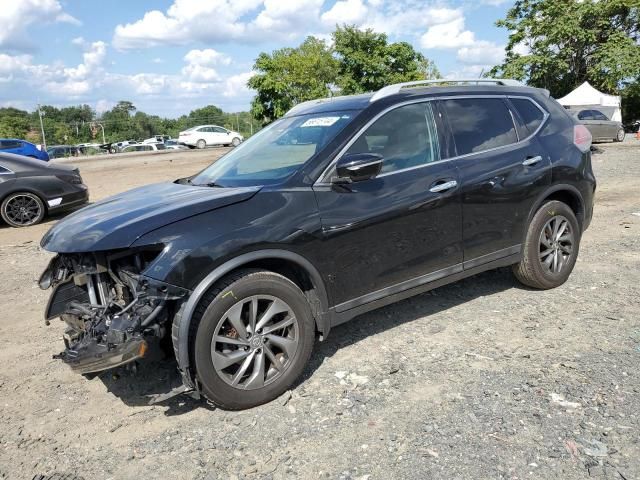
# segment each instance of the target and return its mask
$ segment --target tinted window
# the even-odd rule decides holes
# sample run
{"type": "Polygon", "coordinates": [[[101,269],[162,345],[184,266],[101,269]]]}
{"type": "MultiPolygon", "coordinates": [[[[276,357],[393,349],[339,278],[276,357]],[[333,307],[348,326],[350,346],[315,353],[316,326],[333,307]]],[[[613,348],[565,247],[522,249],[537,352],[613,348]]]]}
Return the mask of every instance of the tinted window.
{"type": "Polygon", "coordinates": [[[594,120],[607,121],[609,120],[608,117],[601,112],[600,111],[592,110],[592,112],[594,120]]]}
{"type": "Polygon", "coordinates": [[[341,111],[339,112],[326,112],[284,117],[274,122],[228,153],[192,179],[192,183],[203,185],[214,183],[225,186],[246,186],[274,184],[293,174],[311,158],[325,147],[352,119],[356,112],[341,111]]]}
{"type": "Polygon", "coordinates": [[[464,155],[516,143],[518,140],[511,114],[502,99],[486,98],[471,98],[469,99],[458,99],[446,100],[442,102],[446,111],[453,135],[458,155],[464,155]]]}
{"type": "Polygon", "coordinates": [[[578,113],[578,119],[581,120],[593,120],[592,111],[588,110],[584,110],[578,113]]]}
{"type": "Polygon", "coordinates": [[[0,141],[0,149],[4,150],[5,149],[11,149],[20,148],[22,147],[22,143],[18,141],[8,140],[2,140],[4,141],[0,141]]]}
{"type": "Polygon", "coordinates": [[[218,133],[224,133],[226,134],[227,132],[228,131],[221,127],[214,127],[212,128],[213,132],[218,133]]]}
{"type": "Polygon", "coordinates": [[[383,155],[382,173],[390,172],[413,167],[439,160],[439,152],[434,117],[429,103],[419,103],[404,106],[393,110],[383,116],[371,125],[352,145],[346,153],[377,153],[383,155]]]}
{"type": "Polygon", "coordinates": [[[212,129],[209,127],[202,127],[196,130],[199,132],[212,132],[212,129]]]}
{"type": "Polygon", "coordinates": [[[510,99],[529,132],[530,133],[534,133],[538,128],[544,119],[544,113],[532,102],[525,99],[510,99]]]}

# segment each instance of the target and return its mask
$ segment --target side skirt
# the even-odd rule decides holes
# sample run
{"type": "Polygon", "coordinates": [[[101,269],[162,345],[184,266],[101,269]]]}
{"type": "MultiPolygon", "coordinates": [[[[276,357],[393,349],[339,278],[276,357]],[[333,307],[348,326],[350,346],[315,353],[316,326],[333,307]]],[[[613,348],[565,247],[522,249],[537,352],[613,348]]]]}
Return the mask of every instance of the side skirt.
{"type": "MultiPolygon", "coordinates": [[[[378,291],[382,296],[376,300],[366,301],[366,296],[355,299],[332,308],[330,312],[331,323],[332,327],[348,321],[357,316],[376,309],[425,292],[489,270],[509,266],[519,262],[521,258],[520,246],[513,247],[517,252],[501,258],[477,265],[469,267],[468,262],[464,262],[467,269],[448,274],[437,279],[398,291],[398,286],[394,285],[378,291]],[[344,305],[352,304],[354,307],[344,309],[344,305]]],[[[412,280],[399,285],[415,282],[412,280]]],[[[418,277],[417,282],[424,277],[418,277]]]]}

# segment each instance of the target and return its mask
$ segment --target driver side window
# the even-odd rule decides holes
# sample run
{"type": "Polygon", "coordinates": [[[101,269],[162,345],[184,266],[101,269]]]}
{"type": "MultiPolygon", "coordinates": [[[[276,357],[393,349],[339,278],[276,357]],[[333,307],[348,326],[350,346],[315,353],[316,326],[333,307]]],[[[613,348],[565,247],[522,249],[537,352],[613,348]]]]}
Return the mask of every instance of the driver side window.
{"type": "Polygon", "coordinates": [[[366,153],[375,153],[383,156],[383,161],[381,173],[387,173],[420,166],[439,160],[440,156],[434,116],[429,102],[406,105],[395,109],[385,114],[368,127],[352,145],[345,154],[366,153]]]}

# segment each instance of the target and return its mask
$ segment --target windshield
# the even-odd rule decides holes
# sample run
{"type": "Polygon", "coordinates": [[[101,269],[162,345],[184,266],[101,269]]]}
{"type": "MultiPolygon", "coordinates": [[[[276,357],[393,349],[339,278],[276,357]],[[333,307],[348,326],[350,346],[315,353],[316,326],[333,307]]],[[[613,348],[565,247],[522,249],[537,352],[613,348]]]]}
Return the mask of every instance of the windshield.
{"type": "Polygon", "coordinates": [[[224,187],[268,185],[278,183],[295,172],[339,133],[351,120],[357,112],[351,111],[319,113],[283,118],[266,127],[190,180],[193,185],[207,185],[224,187]]]}

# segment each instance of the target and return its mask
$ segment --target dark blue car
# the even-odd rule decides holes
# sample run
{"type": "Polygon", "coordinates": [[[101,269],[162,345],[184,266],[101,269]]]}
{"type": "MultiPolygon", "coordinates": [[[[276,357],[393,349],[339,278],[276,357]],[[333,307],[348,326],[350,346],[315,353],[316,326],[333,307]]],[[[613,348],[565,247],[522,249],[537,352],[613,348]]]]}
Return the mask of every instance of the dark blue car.
{"type": "Polygon", "coordinates": [[[0,153],[10,153],[27,156],[28,157],[44,161],[49,161],[49,156],[46,151],[41,150],[33,144],[24,140],[14,139],[0,139],[0,153]]]}

